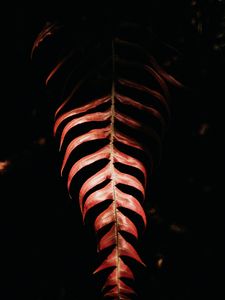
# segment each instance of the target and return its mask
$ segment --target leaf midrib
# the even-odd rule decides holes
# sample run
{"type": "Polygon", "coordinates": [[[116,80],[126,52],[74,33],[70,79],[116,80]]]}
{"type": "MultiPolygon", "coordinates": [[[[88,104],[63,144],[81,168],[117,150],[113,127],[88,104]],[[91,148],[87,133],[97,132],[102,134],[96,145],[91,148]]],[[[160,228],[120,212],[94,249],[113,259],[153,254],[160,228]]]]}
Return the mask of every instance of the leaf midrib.
{"type": "Polygon", "coordinates": [[[112,182],[114,210],[115,224],[115,238],[116,246],[115,244],[116,250],[116,284],[118,291],[118,295],[120,299],[120,288],[119,284],[120,280],[119,276],[120,272],[120,267],[119,246],[118,226],[117,205],[115,187],[115,176],[114,155],[114,148],[115,126],[115,47],[114,40],[112,40],[112,80],[111,101],[111,122],[110,127],[111,125],[110,144],[110,162],[111,178],[112,182]]]}

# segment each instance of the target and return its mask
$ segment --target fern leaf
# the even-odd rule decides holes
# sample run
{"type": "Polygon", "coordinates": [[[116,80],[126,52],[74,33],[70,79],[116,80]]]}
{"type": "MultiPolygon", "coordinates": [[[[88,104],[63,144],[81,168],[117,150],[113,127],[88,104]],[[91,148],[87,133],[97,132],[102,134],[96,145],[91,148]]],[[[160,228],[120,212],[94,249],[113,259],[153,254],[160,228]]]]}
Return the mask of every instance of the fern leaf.
{"type": "MultiPolygon", "coordinates": [[[[67,187],[71,198],[78,203],[85,223],[89,220],[98,236],[98,252],[108,249],[109,253],[93,274],[106,270],[110,271],[102,290],[104,297],[110,297],[114,299],[130,299],[130,295],[136,293],[130,283],[135,279],[135,273],[125,258],[127,257],[142,265],[145,265],[138,253],[138,246],[127,239],[126,234],[130,235],[137,241],[140,235],[140,223],[144,229],[147,224],[147,220],[143,205],[146,194],[146,189],[152,169],[159,159],[162,141],[170,118],[169,97],[169,84],[180,85],[177,81],[158,65],[156,59],[152,56],[149,48],[139,36],[144,34],[138,26],[123,25],[117,28],[113,37],[106,35],[97,47],[89,47],[91,52],[80,60],[78,66],[71,63],[75,61],[70,54],[51,70],[47,78],[52,81],[63,66],[70,70],[64,80],[68,85],[60,105],[55,111],[54,134],[59,144],[59,149],[62,156],[61,175],[67,178],[67,187]],[[81,74],[76,76],[73,70],[81,74]],[[87,218],[95,211],[91,219],[87,218]],[[129,278],[129,285],[125,280],[129,278]]],[[[41,42],[49,31],[44,31],[37,41],[41,42]]]]}

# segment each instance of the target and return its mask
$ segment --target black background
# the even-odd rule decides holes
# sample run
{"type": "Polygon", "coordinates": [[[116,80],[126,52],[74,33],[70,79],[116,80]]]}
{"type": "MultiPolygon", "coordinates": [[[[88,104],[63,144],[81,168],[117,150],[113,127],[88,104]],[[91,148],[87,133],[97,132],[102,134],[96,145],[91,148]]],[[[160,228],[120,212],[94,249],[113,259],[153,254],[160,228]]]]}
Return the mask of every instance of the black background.
{"type": "MultiPolygon", "coordinates": [[[[1,172],[1,267],[2,273],[0,299],[28,299],[32,300],[53,299],[99,299],[99,291],[98,282],[91,274],[96,266],[95,253],[95,237],[83,224],[76,204],[71,203],[60,177],[55,146],[52,135],[53,116],[49,114],[53,99],[49,99],[35,76],[30,59],[30,52],[35,38],[47,21],[59,20],[63,21],[84,16],[94,22],[94,18],[113,18],[115,14],[122,18],[131,15],[141,19],[147,19],[161,38],[177,46],[182,38],[182,68],[174,69],[190,88],[173,92],[172,121],[164,143],[163,157],[159,169],[152,180],[152,202],[147,205],[150,224],[143,238],[143,256],[148,267],[137,280],[137,285],[140,299],[177,300],[203,299],[207,296],[212,299],[221,299],[225,296],[224,289],[224,200],[225,159],[224,108],[224,53],[213,51],[211,35],[214,29],[213,25],[202,35],[197,35],[191,26],[191,12],[188,2],[176,1],[169,3],[162,1],[152,1],[151,9],[137,6],[121,7],[119,4],[113,8],[96,5],[89,7],[87,3],[74,8],[65,4],[46,7],[38,4],[28,5],[15,5],[1,12],[7,17],[2,27],[2,41],[1,45],[3,52],[1,59],[2,86],[1,99],[1,140],[0,161],[10,161],[8,168],[1,172]]],[[[216,10],[211,18],[216,20],[219,15],[216,10]]]]}

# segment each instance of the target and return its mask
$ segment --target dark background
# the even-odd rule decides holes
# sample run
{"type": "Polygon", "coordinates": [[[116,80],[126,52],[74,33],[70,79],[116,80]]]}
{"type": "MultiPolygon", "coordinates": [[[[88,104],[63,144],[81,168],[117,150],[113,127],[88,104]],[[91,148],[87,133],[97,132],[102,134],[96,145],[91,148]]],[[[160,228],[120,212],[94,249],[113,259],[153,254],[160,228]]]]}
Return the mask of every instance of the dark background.
{"type": "MultiPolygon", "coordinates": [[[[53,299],[99,299],[99,291],[98,282],[91,274],[96,266],[95,253],[95,237],[82,223],[80,213],[76,204],[71,203],[60,177],[55,146],[52,135],[53,116],[49,114],[54,100],[47,97],[44,89],[36,77],[30,58],[30,53],[34,40],[47,21],[66,21],[85,17],[91,26],[95,19],[105,19],[117,16],[122,19],[129,17],[147,20],[160,38],[178,48],[181,53],[180,61],[174,64],[173,71],[189,88],[173,91],[172,116],[171,125],[165,140],[161,164],[152,181],[152,202],[146,205],[150,222],[142,242],[143,257],[148,267],[136,281],[140,299],[177,300],[204,299],[221,299],[225,296],[224,285],[224,235],[225,231],[224,204],[225,157],[224,108],[225,95],[224,86],[224,31],[220,41],[217,37],[222,27],[218,25],[220,21],[223,1],[211,1],[199,2],[200,18],[190,1],[152,1],[150,8],[137,6],[121,7],[119,4],[112,8],[97,5],[89,7],[87,3],[74,8],[65,4],[46,7],[38,4],[22,5],[17,4],[4,10],[6,20],[2,27],[2,41],[1,45],[3,52],[1,59],[2,86],[1,97],[1,140],[0,161],[5,163],[0,172],[1,190],[0,215],[1,229],[1,269],[2,273],[0,298],[5,300],[12,299],[48,300],[53,299]],[[197,24],[203,24],[203,31],[197,24]]],[[[169,61],[174,59],[169,56],[169,61]]]]}

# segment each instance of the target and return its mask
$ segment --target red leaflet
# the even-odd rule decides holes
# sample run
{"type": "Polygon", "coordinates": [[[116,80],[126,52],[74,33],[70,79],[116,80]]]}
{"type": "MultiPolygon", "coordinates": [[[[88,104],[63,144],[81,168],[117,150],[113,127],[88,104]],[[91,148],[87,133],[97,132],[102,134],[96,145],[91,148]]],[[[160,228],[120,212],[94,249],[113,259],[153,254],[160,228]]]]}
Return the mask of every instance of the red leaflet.
{"type": "MultiPolygon", "coordinates": [[[[108,208],[97,217],[94,224],[95,228],[96,231],[113,222],[115,222],[114,204],[112,202],[108,208]]],[[[118,210],[117,209],[116,222],[117,220],[118,231],[126,231],[132,234],[136,237],[137,233],[137,229],[135,230],[133,229],[133,225],[131,224],[129,219],[118,210]],[[130,227],[126,226],[129,225],[130,227]],[[125,222],[127,223],[122,223],[125,222]]],[[[136,213],[141,217],[142,217],[143,222],[146,226],[146,217],[143,209],[140,204],[137,200],[133,203],[130,201],[135,199],[135,198],[131,196],[130,200],[126,200],[123,206],[119,204],[118,204],[117,208],[122,207],[126,208],[136,213]],[[137,209],[135,209],[136,207],[137,205],[137,209]]],[[[121,197],[119,202],[121,203],[121,197]]]]}
{"type": "Polygon", "coordinates": [[[135,101],[135,100],[125,96],[121,95],[117,93],[116,96],[116,97],[121,103],[129,105],[141,110],[145,111],[157,118],[161,123],[163,128],[165,128],[165,121],[164,119],[158,110],[152,107],[144,105],[142,103],[135,101]]]}
{"type": "Polygon", "coordinates": [[[76,108],[65,113],[61,115],[61,116],[56,119],[54,126],[54,133],[55,135],[58,128],[58,127],[63,121],[72,116],[74,116],[74,117],[82,113],[86,113],[90,110],[99,106],[100,105],[105,103],[109,101],[110,100],[110,96],[106,96],[106,97],[101,98],[91,102],[81,107],[76,108]]]}
{"type": "Polygon", "coordinates": [[[155,97],[158,101],[162,103],[165,108],[167,109],[168,115],[170,115],[170,110],[167,102],[165,96],[160,93],[157,91],[142,85],[138,83],[136,83],[132,81],[124,79],[120,79],[117,81],[123,85],[148,93],[151,96],[155,97]]]}
{"type": "Polygon", "coordinates": [[[80,136],[72,140],[68,146],[67,147],[64,157],[61,169],[61,175],[69,157],[73,150],[83,143],[94,140],[98,140],[108,138],[110,133],[110,128],[109,126],[103,129],[96,129],[92,130],[87,133],[80,136]]]}
{"type": "Polygon", "coordinates": [[[62,132],[61,136],[60,145],[60,149],[62,145],[65,137],[66,135],[69,131],[70,130],[78,125],[83,124],[86,122],[99,121],[105,121],[110,119],[110,111],[107,111],[102,113],[100,112],[94,113],[83,116],[79,118],[76,118],[69,122],[65,127],[62,132]]]}
{"type": "MultiPolygon", "coordinates": [[[[82,200],[80,203],[81,209],[83,215],[83,219],[85,219],[86,215],[86,214],[91,208],[107,199],[112,200],[113,198],[113,188],[111,180],[105,187],[92,193],[86,200],[83,206],[82,200]]],[[[80,199],[83,200],[82,196],[80,199]]]]}
{"type": "Polygon", "coordinates": [[[73,178],[77,173],[79,170],[93,163],[98,159],[100,159],[109,158],[110,156],[109,147],[110,149],[109,145],[108,145],[103,148],[99,150],[94,153],[84,157],[75,163],[72,167],[69,173],[68,177],[68,181],[67,186],[68,190],[70,189],[70,185],[73,178]]]}
{"type": "MultiPolygon", "coordinates": [[[[120,122],[130,126],[132,128],[141,131],[143,135],[148,135],[155,139],[158,144],[161,144],[161,140],[159,134],[157,133],[152,129],[148,128],[148,131],[142,124],[135,120],[131,117],[128,119],[129,118],[125,115],[121,113],[118,113],[116,116],[116,120],[120,121],[120,122]]],[[[129,142],[128,145],[130,146],[129,142]]]]}
{"type": "Polygon", "coordinates": [[[123,133],[122,133],[118,131],[116,133],[115,131],[114,137],[115,141],[121,142],[121,143],[132,147],[138,149],[143,150],[144,148],[141,144],[131,137],[129,137],[123,133]]]}
{"type": "Polygon", "coordinates": [[[31,53],[31,59],[34,53],[34,52],[45,39],[49,36],[53,35],[60,27],[60,26],[54,23],[47,22],[43,29],[38,35],[33,45],[31,53]]]}
{"type": "Polygon", "coordinates": [[[104,168],[92,176],[88,179],[87,180],[82,186],[80,190],[80,191],[79,195],[80,199],[84,197],[87,192],[87,191],[104,182],[105,180],[110,178],[110,169],[108,165],[107,164],[104,168]]]}
{"type": "Polygon", "coordinates": [[[144,223],[146,225],[147,222],[144,210],[141,205],[139,201],[134,197],[132,195],[126,194],[122,192],[118,189],[116,187],[116,193],[115,191],[117,198],[117,203],[118,207],[123,207],[131,210],[141,216],[144,223]]]}
{"type": "Polygon", "coordinates": [[[115,237],[115,242],[119,245],[115,245],[118,247],[115,247],[109,255],[95,271],[94,273],[96,273],[107,268],[112,267],[116,267],[117,269],[117,277],[122,277],[121,273],[120,272],[120,262],[123,256],[127,256],[131,258],[132,258],[138,262],[143,265],[145,265],[138,254],[134,247],[128,242],[124,239],[120,233],[116,233],[118,234],[115,237]]]}

